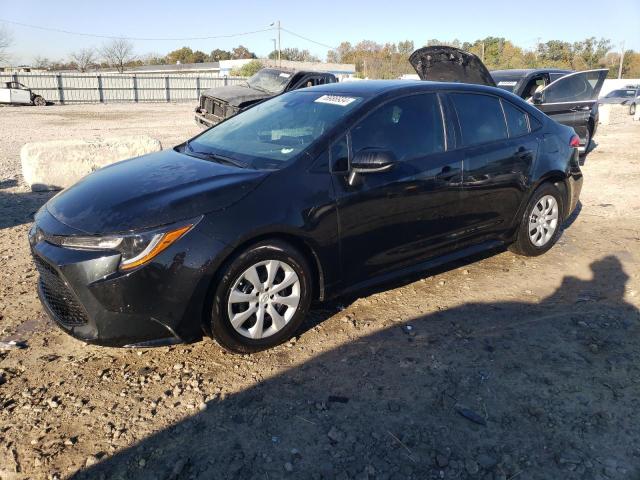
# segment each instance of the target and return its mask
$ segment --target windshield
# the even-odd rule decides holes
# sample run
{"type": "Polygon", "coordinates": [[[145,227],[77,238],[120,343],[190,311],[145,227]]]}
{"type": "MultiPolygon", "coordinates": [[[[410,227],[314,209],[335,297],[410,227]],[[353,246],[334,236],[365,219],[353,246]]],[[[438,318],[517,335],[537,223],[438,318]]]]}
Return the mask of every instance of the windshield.
{"type": "Polygon", "coordinates": [[[629,98],[633,97],[636,95],[636,91],[632,89],[621,89],[619,90],[615,90],[606,95],[606,98],[618,97],[629,98]]]}
{"type": "Polygon", "coordinates": [[[343,95],[329,95],[306,91],[294,91],[271,99],[246,110],[208,130],[188,143],[188,150],[209,155],[218,155],[229,158],[253,168],[279,168],[287,161],[299,154],[342,119],[348,113],[362,102],[362,98],[343,95]]]}
{"type": "Polygon", "coordinates": [[[271,69],[262,69],[247,80],[247,84],[251,87],[274,94],[277,94],[282,92],[291,77],[292,73],[271,69]]]}
{"type": "Polygon", "coordinates": [[[518,83],[522,77],[494,72],[491,72],[491,75],[495,82],[497,87],[498,87],[513,93],[518,83]]]}

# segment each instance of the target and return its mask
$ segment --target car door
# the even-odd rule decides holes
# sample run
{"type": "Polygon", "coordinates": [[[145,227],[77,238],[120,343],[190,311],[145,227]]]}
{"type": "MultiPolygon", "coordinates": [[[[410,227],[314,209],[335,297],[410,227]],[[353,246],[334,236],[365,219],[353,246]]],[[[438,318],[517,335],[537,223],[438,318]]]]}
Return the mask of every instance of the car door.
{"type": "Polygon", "coordinates": [[[24,88],[21,84],[13,81],[10,85],[10,95],[11,103],[18,104],[31,104],[31,93],[29,89],[24,88]]]}
{"type": "Polygon", "coordinates": [[[528,176],[537,153],[538,142],[531,134],[527,113],[500,97],[488,94],[472,92],[453,92],[448,94],[450,104],[456,113],[460,132],[458,146],[463,159],[463,179],[460,215],[465,224],[464,232],[460,236],[460,247],[500,237],[511,228],[514,216],[524,198],[528,176]]]}
{"type": "Polygon", "coordinates": [[[334,171],[333,179],[337,200],[341,241],[341,262],[344,281],[352,285],[372,277],[405,267],[447,251],[455,247],[456,232],[461,228],[457,220],[460,198],[462,160],[458,152],[446,150],[448,141],[439,96],[433,93],[420,93],[391,100],[377,107],[350,129],[349,134],[332,148],[331,160],[334,171]],[[348,159],[359,152],[373,148],[391,151],[397,160],[390,170],[374,173],[349,173],[348,159]]]}
{"type": "Polygon", "coordinates": [[[572,73],[564,76],[552,82],[534,97],[534,105],[556,121],[563,124],[574,128],[581,138],[585,138],[592,109],[596,104],[601,89],[609,69],[598,69],[572,73]]]}

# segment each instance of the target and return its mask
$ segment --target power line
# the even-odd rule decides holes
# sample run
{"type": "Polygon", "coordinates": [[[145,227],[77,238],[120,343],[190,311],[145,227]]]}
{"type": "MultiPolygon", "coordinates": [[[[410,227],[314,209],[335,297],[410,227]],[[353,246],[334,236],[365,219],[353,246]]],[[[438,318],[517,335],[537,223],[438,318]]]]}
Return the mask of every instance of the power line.
{"type": "Polygon", "coordinates": [[[113,35],[97,34],[91,33],[71,31],[52,27],[48,27],[29,24],[8,20],[0,19],[0,22],[23,27],[72,35],[108,39],[120,39],[142,41],[178,41],[203,40],[238,37],[258,33],[275,30],[272,27],[251,31],[227,34],[194,37],[154,38],[136,37],[113,35]]]}
{"type": "Polygon", "coordinates": [[[333,50],[335,50],[337,47],[318,42],[309,38],[298,34],[287,29],[283,27],[281,27],[282,30],[294,36],[307,41],[324,47],[333,50]]]}

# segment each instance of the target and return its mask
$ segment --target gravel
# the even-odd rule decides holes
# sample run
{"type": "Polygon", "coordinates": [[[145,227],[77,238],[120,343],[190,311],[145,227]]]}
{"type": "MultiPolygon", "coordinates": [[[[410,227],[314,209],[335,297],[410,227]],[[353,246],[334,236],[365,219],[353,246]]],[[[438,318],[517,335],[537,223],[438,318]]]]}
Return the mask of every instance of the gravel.
{"type": "Polygon", "coordinates": [[[147,350],[111,349],[82,344],[61,332],[47,320],[36,296],[37,275],[30,259],[26,235],[32,213],[50,196],[28,192],[17,169],[19,148],[24,142],[57,138],[85,138],[140,133],[159,138],[166,148],[199,131],[192,121],[192,105],[98,105],[0,109],[0,325],[0,342],[23,341],[26,348],[0,350],[0,478],[242,478],[382,478],[538,479],[637,478],[640,474],[640,433],[636,422],[640,393],[640,171],[640,124],[601,128],[596,137],[599,146],[587,159],[581,211],[548,255],[526,259],[503,251],[396,285],[315,307],[296,341],[252,356],[227,354],[211,341],[147,350]]]}

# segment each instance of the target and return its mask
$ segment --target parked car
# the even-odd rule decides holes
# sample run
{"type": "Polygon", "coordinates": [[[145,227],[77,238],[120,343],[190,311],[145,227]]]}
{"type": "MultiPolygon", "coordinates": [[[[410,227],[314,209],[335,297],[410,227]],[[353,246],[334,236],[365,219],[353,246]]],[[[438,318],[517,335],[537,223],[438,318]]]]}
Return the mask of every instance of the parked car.
{"type": "Polygon", "coordinates": [[[29,237],[33,256],[40,274],[39,291],[43,305],[55,322],[70,334],[87,342],[117,346],[146,346],[193,341],[210,334],[224,347],[235,352],[253,352],[287,341],[301,326],[312,302],[434,267],[475,253],[507,245],[524,256],[545,254],[559,238],[563,221],[575,210],[582,184],[577,148],[579,140],[572,129],[553,121],[525,101],[500,89],[475,85],[413,81],[370,81],[331,84],[288,92],[244,111],[172,149],[117,163],[97,171],[55,197],[37,212],[29,237]]]}
{"type": "Polygon", "coordinates": [[[500,70],[489,72],[483,63],[476,55],[453,47],[443,46],[431,46],[416,50],[410,57],[410,62],[422,80],[451,81],[495,86],[511,92],[535,105],[539,109],[558,122],[574,128],[580,139],[580,151],[586,154],[597,129],[599,116],[598,111],[598,97],[609,69],[600,69],[577,72],[568,70],[550,69],[500,70]]]}
{"type": "Polygon", "coordinates": [[[300,71],[278,68],[263,68],[247,80],[244,84],[222,86],[204,91],[200,98],[199,106],[195,109],[195,119],[198,124],[204,127],[209,127],[216,124],[257,103],[285,92],[301,88],[338,82],[334,74],[314,71],[300,71]]]}
{"type": "Polygon", "coordinates": [[[29,88],[21,83],[13,81],[9,82],[5,82],[0,88],[0,104],[25,105],[46,106],[46,101],[42,96],[35,93],[29,88]]]}
{"type": "Polygon", "coordinates": [[[618,89],[612,91],[599,100],[599,104],[614,104],[627,105],[629,108],[629,114],[633,116],[636,112],[636,107],[637,103],[640,103],[640,88],[634,87],[633,86],[628,88],[618,89]]]}

